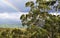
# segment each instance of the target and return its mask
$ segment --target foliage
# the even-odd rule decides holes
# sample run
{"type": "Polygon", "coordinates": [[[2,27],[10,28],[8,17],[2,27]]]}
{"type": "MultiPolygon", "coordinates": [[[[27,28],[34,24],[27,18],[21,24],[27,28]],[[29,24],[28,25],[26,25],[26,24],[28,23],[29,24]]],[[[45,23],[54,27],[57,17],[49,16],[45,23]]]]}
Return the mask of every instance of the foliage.
{"type": "MultiPolygon", "coordinates": [[[[21,19],[23,27],[24,25],[27,25],[28,30],[30,30],[30,32],[29,32],[30,34],[29,34],[31,38],[60,38],[60,30],[59,29],[60,29],[60,20],[59,19],[60,19],[60,16],[59,15],[57,16],[56,15],[52,15],[48,13],[49,10],[51,10],[50,6],[54,6],[55,3],[56,3],[56,0],[49,0],[48,2],[47,0],[36,0],[36,2],[30,1],[26,3],[26,7],[30,7],[30,10],[28,14],[26,14],[25,15],[23,14],[20,19],[21,19]],[[32,34],[37,34],[31,37],[32,34]],[[35,26],[37,26],[36,29],[35,26]],[[43,32],[45,30],[46,32],[43,32]],[[43,34],[40,34],[40,33],[43,33],[43,34]],[[41,30],[43,30],[42,32],[41,30]],[[47,34],[45,35],[45,33],[47,34]],[[40,27],[38,28],[38,27],[40,27]],[[43,28],[41,29],[41,28],[43,28]],[[38,30],[40,30],[38,31],[38,30]],[[34,26],[33,26],[34,25],[34,26]],[[31,26],[32,26],[32,27],[31,26]],[[40,28],[40,29],[39,29],[40,28]],[[31,30],[30,29],[31,29],[31,30]],[[36,30],[37,29],[37,30],[36,30]],[[32,31],[31,30],[32,30],[32,31]],[[47,32],[47,33],[46,32],[47,32]],[[39,33],[39,34],[38,33],[39,33]],[[36,37],[35,37],[36,36],[36,37]],[[46,36],[46,37],[45,37],[46,36]]],[[[53,8],[56,8],[56,11],[58,11],[58,10],[60,6],[58,5],[53,8]]]]}
{"type": "Polygon", "coordinates": [[[36,28],[37,26],[31,26],[31,28],[27,28],[23,30],[21,29],[17,29],[16,27],[15,29],[9,28],[9,29],[8,28],[6,29],[6,28],[1,28],[2,30],[0,30],[0,38],[37,38],[37,37],[40,38],[43,35],[43,37],[42,38],[44,37],[48,37],[46,36],[47,34],[46,33],[48,32],[42,28],[39,28],[40,27],[36,28]],[[26,30],[25,32],[24,30],[26,30]],[[35,29],[37,29],[35,30],[35,29]],[[36,30],[38,30],[36,31],[36,30]],[[40,31],[42,31],[40,32],[40,31]],[[34,28],[33,27],[34,27],[34,28]],[[3,30],[4,29],[4,30],[3,30]],[[41,29],[41,30],[40,30],[41,29]],[[33,30],[33,31],[32,31],[33,30]],[[45,33],[44,33],[45,32],[45,33]]]}

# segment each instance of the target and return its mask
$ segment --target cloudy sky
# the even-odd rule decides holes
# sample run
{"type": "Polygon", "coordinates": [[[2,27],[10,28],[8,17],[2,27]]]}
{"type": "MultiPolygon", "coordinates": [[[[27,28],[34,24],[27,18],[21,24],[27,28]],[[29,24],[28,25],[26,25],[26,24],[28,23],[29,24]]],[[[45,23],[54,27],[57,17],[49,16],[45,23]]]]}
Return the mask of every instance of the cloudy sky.
{"type": "Polygon", "coordinates": [[[26,14],[29,10],[29,8],[25,7],[25,3],[28,1],[31,1],[29,0],[0,0],[0,24],[7,24],[11,23],[9,24],[13,23],[11,24],[17,23],[17,25],[20,21],[20,17],[22,14],[26,14]]]}

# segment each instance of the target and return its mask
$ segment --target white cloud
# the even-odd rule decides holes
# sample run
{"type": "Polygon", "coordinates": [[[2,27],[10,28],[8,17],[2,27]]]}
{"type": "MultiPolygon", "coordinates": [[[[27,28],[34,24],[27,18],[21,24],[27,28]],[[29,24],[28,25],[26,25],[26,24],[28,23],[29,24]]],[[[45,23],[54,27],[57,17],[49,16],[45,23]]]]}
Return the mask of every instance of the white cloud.
{"type": "Polygon", "coordinates": [[[57,15],[55,16],[60,15],[60,13],[52,12],[51,12],[48,14],[57,15]]]}
{"type": "Polygon", "coordinates": [[[30,1],[34,1],[35,2],[37,0],[25,0],[26,2],[30,1]]]}
{"type": "Polygon", "coordinates": [[[23,14],[27,14],[27,11],[26,13],[24,12],[13,13],[9,13],[5,12],[6,13],[0,13],[0,19],[8,19],[15,20],[13,19],[19,20],[21,15],[23,14]]]}
{"type": "MultiPolygon", "coordinates": [[[[27,0],[30,1],[37,1],[35,0],[27,0]]],[[[48,0],[42,0],[45,1],[50,1],[48,0]]],[[[51,1],[53,0],[49,0],[51,1]]]]}
{"type": "Polygon", "coordinates": [[[27,0],[30,1],[35,1],[33,0],[27,0]]]}
{"type": "MultiPolygon", "coordinates": [[[[28,14],[28,12],[17,12],[13,13],[3,12],[5,13],[0,13],[0,19],[5,19],[16,20],[20,20],[20,16],[23,14],[28,14]]],[[[55,13],[50,12],[49,14],[56,15],[60,15],[60,13],[53,12],[55,13]]]]}

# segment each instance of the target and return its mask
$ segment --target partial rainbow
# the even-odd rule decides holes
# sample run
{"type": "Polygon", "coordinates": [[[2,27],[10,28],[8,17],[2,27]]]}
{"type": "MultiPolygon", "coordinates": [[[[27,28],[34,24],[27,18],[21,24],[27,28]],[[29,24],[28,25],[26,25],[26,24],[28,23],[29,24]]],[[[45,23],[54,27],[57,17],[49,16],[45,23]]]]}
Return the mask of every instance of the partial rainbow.
{"type": "Polygon", "coordinates": [[[20,10],[12,4],[7,1],[9,0],[1,0],[1,1],[14,9],[19,12],[20,12],[20,10]]]}

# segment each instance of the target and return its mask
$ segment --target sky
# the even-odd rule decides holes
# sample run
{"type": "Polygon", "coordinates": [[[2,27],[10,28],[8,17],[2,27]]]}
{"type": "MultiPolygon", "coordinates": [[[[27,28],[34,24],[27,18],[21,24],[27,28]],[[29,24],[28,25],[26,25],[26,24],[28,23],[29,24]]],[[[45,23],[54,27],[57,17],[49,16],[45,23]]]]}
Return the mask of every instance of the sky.
{"type": "Polygon", "coordinates": [[[0,12],[19,12],[24,11],[24,12],[28,11],[28,8],[25,7],[25,3],[29,0],[0,0],[0,12]]]}
{"type": "Polygon", "coordinates": [[[36,1],[34,0],[0,0],[0,24],[19,24],[20,22],[20,16],[23,14],[27,14],[29,10],[29,8],[27,7],[25,7],[25,3],[29,1],[36,1]]]}
{"type": "Polygon", "coordinates": [[[26,14],[29,10],[29,8],[25,7],[25,3],[31,0],[0,0],[0,24],[16,24],[20,23],[20,17],[22,14],[26,14]]]}

